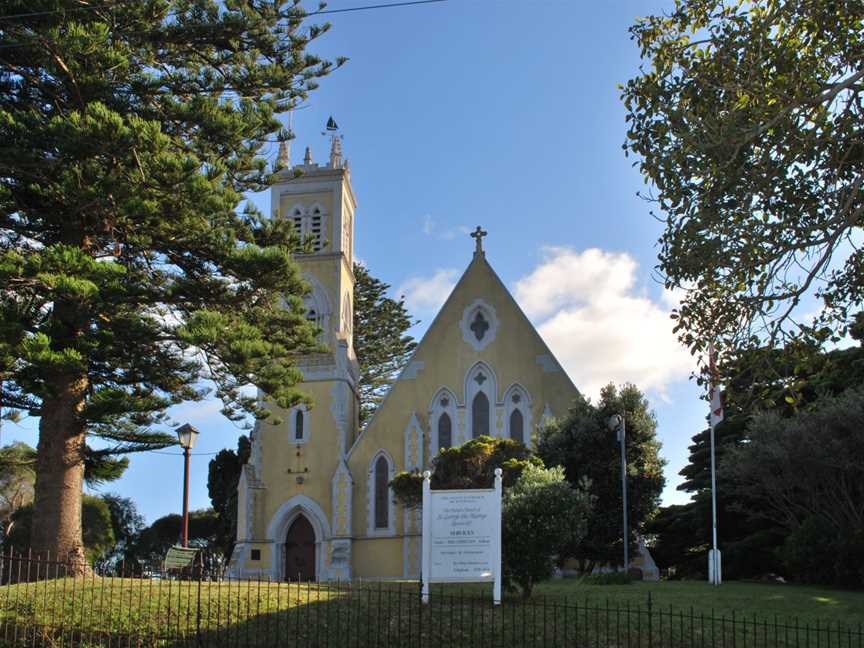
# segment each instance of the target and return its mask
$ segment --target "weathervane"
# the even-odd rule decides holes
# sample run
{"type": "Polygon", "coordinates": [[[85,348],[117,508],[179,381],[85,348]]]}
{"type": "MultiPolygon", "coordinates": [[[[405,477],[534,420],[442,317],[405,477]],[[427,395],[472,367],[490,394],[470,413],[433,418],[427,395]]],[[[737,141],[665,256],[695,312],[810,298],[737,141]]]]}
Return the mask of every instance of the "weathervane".
{"type": "Polygon", "coordinates": [[[325,127],[325,132],[321,132],[323,136],[329,133],[331,141],[330,162],[330,167],[335,168],[340,168],[343,166],[342,153],[342,136],[339,132],[339,128],[334,118],[330,115],[325,127]]]}
{"type": "Polygon", "coordinates": [[[484,230],[478,225],[474,231],[470,233],[470,236],[475,239],[475,256],[483,255],[482,239],[489,233],[484,230]]]}

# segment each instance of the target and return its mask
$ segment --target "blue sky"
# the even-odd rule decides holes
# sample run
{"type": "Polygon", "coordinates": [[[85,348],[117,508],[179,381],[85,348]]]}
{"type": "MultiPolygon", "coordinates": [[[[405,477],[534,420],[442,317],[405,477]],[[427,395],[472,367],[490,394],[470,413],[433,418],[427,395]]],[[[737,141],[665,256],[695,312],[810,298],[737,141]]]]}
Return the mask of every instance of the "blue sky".
{"type": "MultiPolygon", "coordinates": [[[[328,57],[346,55],[351,61],[323,82],[305,107],[295,112],[293,158],[298,163],[307,144],[318,162],[326,159],[329,144],[320,134],[330,113],[339,121],[358,199],[356,252],[373,274],[405,294],[422,331],[471,257],[474,242],[463,232],[480,224],[490,233],[485,241],[488,259],[537,325],[578,386],[591,395],[605,382],[632,381],[647,391],[656,412],[664,456],[668,459],[665,503],[684,501],[686,495],[675,493],[690,437],[704,425],[707,406],[689,375],[693,367],[689,354],[675,344],[668,315],[676,296],[664,293],[653,272],[660,226],[636,192],[645,188],[639,172],[622,152],[626,124],[617,86],[638,72],[639,53],[626,30],[636,17],[661,11],[671,3],[658,0],[593,3],[564,0],[510,1],[453,0],[429,5],[330,15],[333,29],[316,44],[316,52],[328,57]]],[[[182,458],[177,454],[135,455],[125,477],[103,489],[133,498],[148,521],[180,509],[182,458]]],[[[206,485],[208,454],[235,445],[241,430],[219,417],[219,403],[205,402],[174,408],[174,419],[193,423],[202,432],[192,464],[192,508],[209,506],[206,485]]],[[[34,421],[3,425],[3,444],[19,438],[35,445],[34,421]]],[[[334,0],[329,9],[357,6],[363,0],[334,0]]],[[[250,197],[269,213],[268,196],[250,197]]]]}

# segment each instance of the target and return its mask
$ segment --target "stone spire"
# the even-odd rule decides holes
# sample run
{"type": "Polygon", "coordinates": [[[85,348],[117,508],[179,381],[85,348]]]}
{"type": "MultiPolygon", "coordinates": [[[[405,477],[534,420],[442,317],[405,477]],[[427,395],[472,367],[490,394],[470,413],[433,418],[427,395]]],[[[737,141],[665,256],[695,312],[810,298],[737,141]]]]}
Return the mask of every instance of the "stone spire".
{"type": "Polygon", "coordinates": [[[330,162],[330,168],[341,168],[343,163],[341,141],[341,136],[335,134],[331,139],[330,162]]]}
{"type": "Polygon", "coordinates": [[[308,165],[307,166],[312,164],[312,158],[311,149],[308,145],[305,150],[304,159],[304,165],[308,165]]]}
{"type": "Polygon", "coordinates": [[[287,140],[282,140],[279,145],[278,166],[285,169],[290,168],[290,145],[287,140]]]}

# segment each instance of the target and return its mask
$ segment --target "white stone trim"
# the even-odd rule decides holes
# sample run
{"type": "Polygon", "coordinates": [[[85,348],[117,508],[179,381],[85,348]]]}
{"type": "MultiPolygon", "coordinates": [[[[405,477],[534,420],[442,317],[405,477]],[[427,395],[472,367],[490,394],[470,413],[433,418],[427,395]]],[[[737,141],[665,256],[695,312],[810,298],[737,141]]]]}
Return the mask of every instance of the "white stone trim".
{"type": "Polygon", "coordinates": [[[473,400],[479,392],[483,392],[487,397],[490,409],[489,414],[489,436],[497,436],[496,421],[496,405],[498,405],[497,392],[497,378],[493,370],[484,362],[478,361],[466,372],[464,391],[465,397],[464,404],[465,416],[464,425],[465,429],[464,436],[466,441],[474,438],[473,423],[473,400]],[[485,377],[480,385],[474,378],[482,371],[485,377]]]}
{"type": "Polygon", "coordinates": [[[293,223],[294,219],[299,217],[301,221],[300,231],[297,233],[302,243],[305,239],[313,234],[312,227],[312,221],[316,216],[320,217],[320,222],[318,248],[313,250],[312,254],[325,252],[327,247],[332,244],[332,237],[328,237],[329,225],[331,221],[330,215],[320,202],[309,203],[302,200],[298,196],[288,209],[287,214],[281,215],[293,223]]]}
{"type": "Polygon", "coordinates": [[[352,525],[351,521],[353,493],[353,478],[349,468],[344,459],[340,460],[331,482],[332,504],[332,530],[334,536],[351,536],[352,525]],[[340,493],[345,495],[344,501],[341,501],[340,493]]]}
{"type": "MultiPolygon", "coordinates": [[[[406,533],[403,537],[403,579],[417,579],[420,577],[421,539],[419,532],[409,534],[406,529],[406,533]]],[[[419,512],[413,513],[413,511],[410,515],[419,519],[419,512]]],[[[405,516],[409,516],[408,511],[405,516]]]]}
{"type": "Polygon", "coordinates": [[[353,311],[352,298],[350,292],[346,291],[343,296],[342,300],[341,321],[340,329],[343,334],[350,339],[353,328],[353,311]]]}
{"type": "Polygon", "coordinates": [[[416,413],[412,413],[410,420],[404,431],[404,470],[409,471],[419,471],[423,465],[423,456],[424,436],[422,427],[417,418],[416,413]]]}
{"type": "Polygon", "coordinates": [[[414,380],[417,378],[418,374],[425,366],[425,362],[416,360],[408,363],[401,373],[397,380],[414,380]]]}
{"type": "MultiPolygon", "coordinates": [[[[419,471],[423,466],[423,459],[425,438],[422,427],[417,417],[416,413],[412,413],[411,419],[405,429],[404,434],[405,458],[404,469],[408,471],[419,471]]],[[[403,577],[408,578],[412,576],[414,571],[411,558],[411,542],[410,535],[418,533],[420,528],[419,521],[419,511],[401,507],[403,522],[403,577]]]]}
{"type": "Polygon", "coordinates": [[[352,548],[351,543],[352,521],[353,491],[353,479],[346,461],[340,460],[331,482],[332,504],[332,526],[333,536],[331,540],[331,551],[329,569],[329,578],[350,579],[352,572],[352,548]]]}
{"type": "Polygon", "coordinates": [[[463,340],[473,348],[477,352],[481,351],[494,341],[500,324],[494,307],[486,302],[482,299],[477,299],[463,310],[463,316],[460,322],[460,327],[462,334],[463,340]],[[490,327],[479,341],[471,327],[472,323],[478,312],[482,312],[483,316],[490,327]]]}
{"type": "Polygon", "coordinates": [[[388,485],[387,503],[388,509],[388,526],[384,528],[375,528],[375,465],[380,457],[384,457],[388,466],[388,484],[395,476],[395,462],[387,450],[382,448],[377,451],[370,461],[367,474],[367,535],[373,537],[390,537],[396,535],[395,509],[394,496],[392,490],[388,485]]]}
{"type": "Polygon", "coordinates": [[[352,390],[345,382],[339,381],[335,381],[331,389],[331,401],[330,412],[333,417],[338,437],[339,445],[339,456],[345,456],[348,449],[349,431],[349,426],[352,422],[349,419],[349,399],[353,398],[353,394],[352,390]]]}
{"type": "Polygon", "coordinates": [[[551,408],[548,402],[546,402],[538,427],[548,425],[554,418],[551,408]]]}
{"type": "Polygon", "coordinates": [[[523,441],[526,446],[530,448],[532,447],[533,428],[532,403],[529,392],[520,383],[514,383],[508,388],[503,397],[504,415],[504,434],[505,438],[512,438],[512,434],[510,428],[510,418],[514,410],[519,410],[523,418],[523,441]],[[519,402],[514,404],[513,399],[514,395],[518,396],[519,402]]]}
{"type": "Polygon", "coordinates": [[[303,445],[307,443],[311,435],[311,420],[310,411],[305,404],[300,404],[290,409],[288,416],[288,441],[293,445],[303,445]],[[296,438],[296,420],[298,412],[303,414],[303,436],[300,440],[296,438]]]}
{"type": "Polygon", "coordinates": [[[326,570],[326,562],[325,557],[329,547],[329,542],[331,535],[329,523],[323,511],[317,502],[304,495],[295,495],[284,502],[272,517],[267,529],[267,536],[273,543],[271,566],[271,579],[278,581],[282,581],[284,574],[283,554],[286,534],[291,525],[301,513],[308,519],[312,526],[315,534],[316,558],[316,580],[326,580],[330,577],[326,570]]]}
{"type": "Polygon", "coordinates": [[[447,413],[451,421],[451,443],[453,447],[460,445],[459,440],[460,436],[457,415],[458,403],[454,393],[448,387],[440,387],[430,403],[429,410],[430,436],[430,450],[429,448],[430,459],[435,457],[439,452],[441,447],[439,437],[439,420],[442,414],[447,413]],[[441,406],[441,400],[446,397],[449,401],[447,406],[441,406]]]}
{"type": "Polygon", "coordinates": [[[322,330],[322,334],[324,338],[321,342],[325,342],[330,333],[332,313],[333,315],[333,309],[330,297],[326,289],[320,280],[313,273],[302,273],[303,280],[308,283],[311,289],[310,293],[302,298],[307,312],[314,309],[316,312],[316,324],[322,330]]]}

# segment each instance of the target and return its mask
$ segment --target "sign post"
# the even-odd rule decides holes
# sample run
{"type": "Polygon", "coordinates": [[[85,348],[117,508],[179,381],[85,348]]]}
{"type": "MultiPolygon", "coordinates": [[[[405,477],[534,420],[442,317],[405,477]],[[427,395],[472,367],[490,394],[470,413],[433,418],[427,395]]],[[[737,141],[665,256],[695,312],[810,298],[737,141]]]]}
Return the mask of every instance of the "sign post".
{"type": "Polygon", "coordinates": [[[429,602],[429,584],[435,582],[493,582],[493,603],[498,606],[501,601],[501,540],[502,472],[500,468],[495,470],[495,483],[492,489],[443,490],[431,491],[431,473],[427,470],[423,475],[422,524],[422,599],[425,604],[429,602]]]}

